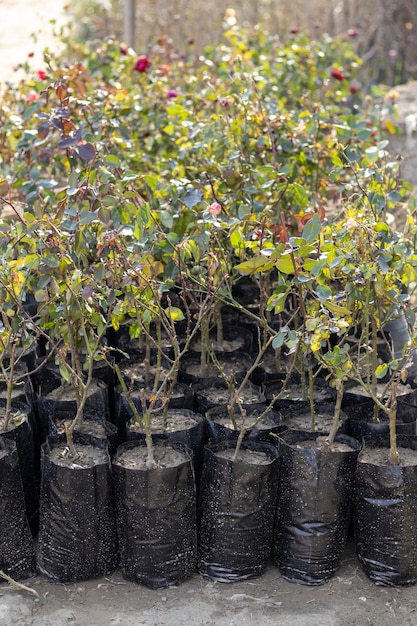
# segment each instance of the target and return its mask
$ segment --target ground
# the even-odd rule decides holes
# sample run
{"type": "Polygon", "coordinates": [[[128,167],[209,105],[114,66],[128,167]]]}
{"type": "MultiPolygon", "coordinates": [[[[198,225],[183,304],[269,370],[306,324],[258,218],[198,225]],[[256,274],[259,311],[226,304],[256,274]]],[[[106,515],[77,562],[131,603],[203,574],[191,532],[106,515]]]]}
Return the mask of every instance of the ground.
{"type": "MultiPolygon", "coordinates": [[[[0,626],[183,626],[248,626],[254,624],[265,626],[276,624],[296,626],[392,626],[393,622],[402,626],[410,626],[417,623],[417,601],[416,588],[380,588],[371,583],[361,571],[351,540],[346,550],[341,569],[329,583],[319,587],[308,587],[286,582],[272,563],[264,576],[251,582],[227,584],[209,582],[197,574],[178,587],[155,591],[123,580],[119,570],[109,577],[66,585],[49,583],[38,578],[24,582],[39,594],[40,600],[28,592],[13,589],[5,583],[0,585],[0,626]]],[[[59,25],[65,17],[62,0],[0,0],[0,83],[17,80],[24,74],[14,70],[19,64],[29,61],[34,68],[43,69],[43,47],[56,45],[49,19],[56,19],[59,25]],[[36,33],[36,40],[31,36],[36,33]]]]}
{"type": "Polygon", "coordinates": [[[67,14],[65,8],[64,0],[1,0],[0,5],[0,90],[2,82],[11,81],[15,82],[24,76],[23,71],[16,69],[21,64],[29,63],[35,69],[44,69],[43,51],[47,46],[57,47],[57,39],[53,35],[54,30],[58,30],[65,21],[67,14]]]}
{"type": "Polygon", "coordinates": [[[108,577],[67,585],[49,583],[38,579],[26,582],[40,595],[41,601],[26,592],[14,591],[5,586],[0,588],[0,622],[2,626],[182,626],[189,625],[195,626],[271,626],[277,624],[292,626],[392,626],[393,622],[402,626],[413,626],[417,620],[417,599],[415,587],[401,588],[389,588],[377,587],[366,578],[358,564],[352,542],[347,548],[341,569],[331,581],[319,587],[310,587],[286,582],[272,563],[263,577],[249,582],[228,584],[209,582],[197,574],[178,587],[160,590],[152,590],[123,580],[119,571],[108,577]]]}

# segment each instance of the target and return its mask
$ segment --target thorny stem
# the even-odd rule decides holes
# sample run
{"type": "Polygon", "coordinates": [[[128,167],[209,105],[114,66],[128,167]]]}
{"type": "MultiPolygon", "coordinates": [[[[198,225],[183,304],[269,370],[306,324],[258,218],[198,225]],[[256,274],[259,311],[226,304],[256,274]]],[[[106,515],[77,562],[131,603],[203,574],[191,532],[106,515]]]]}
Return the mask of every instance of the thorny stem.
{"type": "Polygon", "coordinates": [[[71,455],[76,460],[79,456],[73,442],[73,431],[72,431],[67,423],[65,423],[64,426],[67,444],[71,455]]]}
{"type": "Polygon", "coordinates": [[[327,440],[327,441],[331,445],[334,441],[339,428],[340,415],[343,397],[343,381],[340,379],[336,379],[335,383],[336,395],[336,400],[333,418],[332,426],[329,434],[327,440]]]}
{"type": "Polygon", "coordinates": [[[149,406],[147,406],[144,389],[141,389],[140,398],[142,409],[143,420],[145,432],[145,438],[147,450],[147,457],[146,466],[148,469],[152,469],[156,467],[151,429],[151,416],[154,411],[153,411],[152,407],[155,400],[152,400],[149,406]]]}
{"type": "Polygon", "coordinates": [[[390,446],[389,461],[392,465],[399,465],[399,455],[397,445],[396,420],[397,408],[397,396],[398,386],[401,380],[401,371],[397,373],[396,377],[392,383],[390,393],[390,406],[388,415],[389,419],[390,446]]]}
{"type": "Polygon", "coordinates": [[[10,369],[7,380],[6,387],[7,390],[6,401],[5,419],[4,426],[4,431],[7,432],[9,428],[10,422],[12,415],[11,404],[12,406],[12,396],[13,386],[15,382],[14,379],[14,371],[16,359],[16,345],[13,340],[11,347],[10,362],[10,369]]]}
{"type": "Polygon", "coordinates": [[[138,411],[134,402],[132,399],[130,390],[128,388],[118,365],[115,363],[113,366],[120,385],[124,395],[135,418],[137,422],[143,430],[143,424],[142,417],[138,411]]]}

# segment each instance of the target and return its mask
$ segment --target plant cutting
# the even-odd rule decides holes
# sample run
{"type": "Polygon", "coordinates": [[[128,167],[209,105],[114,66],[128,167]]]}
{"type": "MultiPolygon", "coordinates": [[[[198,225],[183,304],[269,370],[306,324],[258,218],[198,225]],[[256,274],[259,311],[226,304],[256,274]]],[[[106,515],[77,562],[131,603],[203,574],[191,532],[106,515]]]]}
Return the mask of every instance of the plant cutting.
{"type": "MultiPolygon", "coordinates": [[[[81,434],[84,417],[87,413],[90,394],[94,386],[94,365],[106,356],[105,334],[112,321],[112,307],[115,300],[112,288],[112,270],[114,266],[112,248],[104,246],[109,236],[108,225],[100,211],[90,184],[91,178],[100,175],[100,167],[94,168],[95,150],[91,143],[73,144],[66,137],[65,144],[72,171],[68,187],[39,199],[37,220],[29,211],[22,216],[31,231],[30,285],[37,303],[36,322],[44,338],[49,358],[57,364],[64,388],[70,389],[70,410],[63,435],[48,438],[42,447],[41,468],[40,526],[38,550],[38,566],[42,575],[55,582],[76,581],[108,573],[116,567],[118,560],[116,529],[113,504],[110,460],[107,442],[90,435],[81,434]]],[[[58,101],[58,115],[62,115],[62,107],[68,104],[66,87],[59,83],[53,94],[58,101]]],[[[94,401],[104,423],[108,409],[94,401]]],[[[66,127],[58,126],[65,136],[72,128],[68,113],[66,127]]]]}
{"type": "MultiPolygon", "coordinates": [[[[343,335],[347,327],[341,320],[339,327],[334,319],[329,324],[329,311],[350,313],[330,300],[331,291],[325,288],[326,258],[321,254],[321,217],[317,214],[305,222],[299,237],[290,237],[286,242],[273,247],[264,256],[284,277],[286,288],[273,291],[270,300],[277,308],[284,307],[287,299],[293,289],[298,296],[296,311],[299,320],[293,331],[296,346],[310,364],[306,397],[310,409],[308,417],[312,424],[308,430],[289,430],[278,435],[278,444],[282,460],[278,489],[278,499],[274,526],[273,557],[283,576],[292,581],[312,585],[324,583],[332,577],[340,564],[349,524],[354,469],[360,445],[350,437],[338,434],[342,395],[341,374],[336,382],[337,399],[334,409],[333,426],[329,434],[316,430],[315,415],[317,408],[313,398],[315,376],[311,366],[315,353],[330,336],[331,329],[343,335]]],[[[283,344],[290,332],[289,327],[278,330],[275,345],[283,344]]],[[[260,270],[269,266],[258,256],[255,265],[260,270]]],[[[238,267],[245,269],[250,266],[250,261],[238,267]]],[[[288,379],[284,379],[283,393],[288,379]]]]}
{"type": "MultiPolygon", "coordinates": [[[[272,348],[279,350],[285,345],[291,356],[286,373],[277,372],[275,380],[271,376],[265,390],[267,399],[272,400],[278,411],[284,404],[291,404],[291,387],[296,387],[294,398],[307,404],[310,408],[311,430],[315,430],[316,397],[315,388],[323,381],[318,378],[319,368],[313,371],[314,353],[310,346],[311,330],[311,321],[320,314],[322,285],[321,273],[324,263],[320,255],[320,244],[318,236],[320,231],[320,216],[318,213],[306,219],[299,237],[289,237],[284,217],[280,226],[281,241],[277,243],[272,235],[272,226],[264,227],[258,248],[252,258],[236,265],[235,269],[244,274],[257,276],[263,293],[264,276],[275,270],[278,278],[268,297],[264,297],[263,328],[272,339],[272,348]],[[273,315],[279,316],[287,308],[288,322],[275,331],[266,322],[266,311],[272,311],[273,315]],[[300,375],[294,386],[294,373],[300,375]]],[[[328,390],[327,398],[320,393],[321,399],[329,399],[330,395],[328,390]]]]}
{"type": "MultiPolygon", "coordinates": [[[[56,229],[53,249],[46,248],[45,256],[58,253],[57,273],[50,275],[51,284],[45,289],[35,291],[35,295],[40,303],[39,312],[41,325],[48,330],[49,340],[54,349],[63,380],[71,383],[72,396],[76,401],[75,415],[69,413],[64,436],[50,437],[42,447],[41,507],[38,558],[40,572],[49,579],[60,582],[90,578],[110,572],[116,567],[118,557],[108,445],[108,441],[101,441],[94,437],[81,434],[84,413],[93,384],[93,369],[95,360],[101,353],[104,334],[108,324],[104,308],[110,313],[104,302],[100,288],[95,289],[93,276],[84,275],[74,266],[70,256],[64,246],[65,236],[59,241],[56,229]],[[65,511],[66,525],[64,534],[58,530],[63,507],[65,511]],[[70,547],[71,558],[63,557],[70,547]],[[67,491],[62,491],[63,480],[67,486],[67,491]]],[[[106,419],[104,412],[100,419],[106,419]]]]}
{"type": "Polygon", "coordinates": [[[131,334],[142,332],[156,353],[155,376],[135,386],[134,369],[130,380],[125,378],[118,364],[114,365],[122,395],[130,411],[129,417],[137,424],[142,439],[131,440],[120,446],[113,461],[117,525],[120,547],[121,568],[125,578],[155,588],[178,584],[191,575],[195,569],[197,544],[195,472],[200,477],[202,448],[205,442],[205,429],[202,417],[187,409],[173,409],[171,405],[181,358],[186,352],[206,312],[205,308],[200,309],[192,325],[187,302],[183,299],[185,314],[178,307],[172,306],[168,295],[164,304],[162,297],[164,283],[162,274],[164,267],[149,254],[146,258],[135,259],[135,245],[128,242],[125,250],[132,252],[124,255],[123,289],[124,299],[120,301],[120,316],[135,321],[129,324],[131,334]],[[163,346],[161,331],[152,336],[148,320],[156,321],[155,327],[160,328],[169,339],[169,354],[163,346]],[[176,323],[186,320],[185,334],[181,337],[177,335],[176,323]],[[162,361],[167,365],[165,371],[160,366],[162,361]]]}
{"type": "Polygon", "coordinates": [[[218,442],[214,441],[206,445],[203,469],[199,513],[199,555],[198,566],[200,574],[210,579],[225,582],[237,582],[257,577],[263,574],[266,568],[271,549],[273,520],[276,501],[278,470],[278,452],[275,446],[265,442],[243,441],[236,455],[236,440],[226,439],[218,442]]]}
{"type": "Polygon", "coordinates": [[[363,411],[368,413],[371,421],[379,422],[382,414],[387,416],[389,425],[385,438],[364,437],[364,450],[359,454],[354,480],[354,523],[358,557],[366,573],[376,584],[389,585],[411,584],[416,581],[416,565],[409,556],[414,540],[411,532],[396,533],[398,528],[413,527],[416,458],[412,458],[413,443],[397,433],[397,399],[400,387],[407,379],[407,370],[412,360],[413,346],[408,335],[400,350],[397,342],[389,343],[386,332],[390,322],[405,314],[408,297],[404,289],[410,276],[415,276],[413,246],[408,236],[392,229],[385,220],[385,212],[389,204],[385,173],[391,169],[382,163],[385,155],[381,145],[375,150],[369,150],[363,159],[356,154],[349,166],[356,172],[356,182],[359,188],[359,204],[351,205],[351,197],[346,202],[346,216],[334,224],[323,247],[329,254],[333,280],[340,290],[337,302],[351,312],[351,334],[345,336],[341,345],[320,355],[339,389],[342,381],[357,384],[369,401],[362,404],[363,411]],[[382,358],[378,351],[378,336],[383,338],[385,350],[382,358]],[[364,183],[372,171],[369,189],[364,183]],[[397,547],[394,555],[391,547],[395,541],[397,547]]]}
{"type": "MultiPolygon", "coordinates": [[[[415,275],[413,247],[408,235],[396,231],[387,224],[385,212],[389,209],[390,203],[387,187],[394,186],[392,164],[384,165],[382,160],[387,156],[382,143],[376,150],[369,149],[363,161],[354,161],[350,165],[356,172],[356,183],[361,191],[357,205],[351,207],[349,197],[346,201],[346,217],[333,225],[332,231],[327,233],[323,248],[331,257],[330,265],[331,277],[338,290],[336,295],[339,306],[350,312],[350,317],[344,317],[352,330],[343,347],[347,378],[351,386],[353,380],[368,399],[374,421],[379,421],[381,411],[390,416],[390,428],[392,443],[391,463],[398,462],[395,444],[397,398],[403,383],[409,378],[407,372],[412,364],[414,350],[410,335],[405,333],[401,347],[398,341],[390,343],[389,329],[398,319],[402,324],[406,318],[407,306],[409,299],[406,289],[409,280],[415,275]],[[369,189],[364,188],[363,178],[366,168],[375,173],[369,189]]],[[[397,199],[402,197],[398,192],[397,199]]]]}
{"type": "MultiPolygon", "coordinates": [[[[33,371],[37,344],[40,333],[35,320],[27,309],[27,301],[30,291],[29,281],[30,271],[30,263],[26,263],[30,248],[29,238],[26,233],[24,219],[14,212],[14,219],[2,219],[0,228],[2,234],[0,246],[1,253],[0,290],[1,296],[0,317],[0,381],[4,389],[1,401],[1,435],[16,442],[17,450],[26,506],[26,512],[32,532],[36,534],[38,526],[39,499],[38,494],[39,435],[34,413],[32,392],[29,376],[33,371]]],[[[15,212],[14,204],[9,203],[9,208],[15,212]]]]}

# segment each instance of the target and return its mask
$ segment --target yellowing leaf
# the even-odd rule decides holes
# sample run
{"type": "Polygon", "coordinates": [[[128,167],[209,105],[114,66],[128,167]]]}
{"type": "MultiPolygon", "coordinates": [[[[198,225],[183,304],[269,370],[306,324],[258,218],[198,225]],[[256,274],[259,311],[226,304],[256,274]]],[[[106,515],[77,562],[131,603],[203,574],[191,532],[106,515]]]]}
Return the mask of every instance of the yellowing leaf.
{"type": "Polygon", "coordinates": [[[259,255],[249,260],[239,264],[233,268],[243,274],[249,275],[257,272],[264,271],[268,271],[272,269],[274,265],[268,258],[262,255],[259,255]]]}
{"type": "Polygon", "coordinates": [[[293,274],[295,269],[294,266],[293,260],[290,254],[285,254],[287,255],[282,255],[280,258],[275,261],[275,266],[281,273],[288,274],[293,274]]]}
{"type": "Polygon", "coordinates": [[[329,301],[325,301],[325,307],[331,312],[337,315],[347,316],[351,314],[351,312],[348,308],[338,305],[335,304],[329,301]]]}
{"type": "Polygon", "coordinates": [[[184,320],[184,315],[181,309],[180,309],[176,307],[170,307],[164,310],[166,314],[171,320],[175,322],[184,320]]]}
{"type": "Polygon", "coordinates": [[[388,365],[385,363],[380,365],[376,368],[375,373],[376,377],[379,379],[384,377],[388,371],[388,365]]]}
{"type": "Polygon", "coordinates": [[[395,127],[392,121],[390,120],[385,120],[385,126],[387,131],[391,134],[395,134],[395,127]]]}

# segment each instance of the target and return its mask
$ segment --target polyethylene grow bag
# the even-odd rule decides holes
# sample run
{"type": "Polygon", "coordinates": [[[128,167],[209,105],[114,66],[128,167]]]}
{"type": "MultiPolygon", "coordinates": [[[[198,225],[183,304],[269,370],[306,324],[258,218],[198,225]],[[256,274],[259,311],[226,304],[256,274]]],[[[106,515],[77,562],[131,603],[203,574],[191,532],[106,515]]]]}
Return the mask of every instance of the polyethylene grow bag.
{"type": "Polygon", "coordinates": [[[6,432],[0,433],[0,437],[9,439],[15,442],[19,461],[19,469],[22,482],[27,518],[33,535],[35,536],[38,530],[39,498],[35,460],[35,454],[33,432],[29,420],[31,407],[23,403],[18,402],[14,402],[12,406],[12,412],[19,411],[27,416],[19,425],[12,427],[6,432]]]}
{"type": "MultiPolygon", "coordinates": [[[[355,474],[354,503],[353,515],[358,558],[367,576],[377,585],[392,586],[408,585],[417,583],[417,465],[401,466],[388,465],[380,466],[369,463],[358,462],[355,474]]],[[[365,447],[384,447],[388,456],[389,438],[384,437],[365,438],[365,447]]],[[[417,450],[417,437],[397,436],[397,445],[417,450]]]]}
{"type": "MultiPolygon", "coordinates": [[[[175,415],[179,418],[183,416],[189,417],[193,423],[189,428],[164,432],[158,432],[152,433],[152,440],[156,443],[164,442],[171,443],[179,443],[185,446],[191,450],[193,454],[193,463],[196,479],[196,483],[198,487],[200,481],[203,461],[204,447],[207,442],[207,438],[206,423],[204,417],[198,413],[187,409],[168,409],[168,414],[171,419],[175,420],[175,415]]],[[[127,441],[140,441],[145,442],[145,433],[135,430],[131,430],[127,424],[126,431],[126,435],[127,441]]]]}
{"type": "Polygon", "coordinates": [[[321,448],[306,448],[296,445],[304,441],[317,439],[317,433],[290,430],[282,434],[280,449],[282,456],[273,550],[273,558],[284,578],[292,582],[313,585],[322,584],[332,577],[339,566],[349,527],[353,487],[353,477],[360,445],[356,440],[346,435],[336,435],[336,441],[347,444],[352,450],[344,452],[336,452],[321,448]]]}
{"type": "Polygon", "coordinates": [[[236,441],[229,440],[206,444],[201,487],[199,516],[200,520],[199,535],[199,573],[208,578],[225,582],[241,581],[259,576],[264,573],[271,550],[278,477],[278,450],[270,444],[262,442],[245,441],[242,445],[243,449],[265,453],[271,462],[264,464],[256,464],[222,458],[216,453],[227,448],[235,449],[236,441]]]}
{"type": "Polygon", "coordinates": [[[36,566],[35,553],[31,534],[25,512],[25,507],[21,477],[19,471],[19,461],[15,442],[0,437],[0,452],[6,455],[1,455],[0,462],[0,569],[15,580],[27,578],[35,574],[36,566]]]}
{"type": "Polygon", "coordinates": [[[113,461],[113,469],[117,524],[120,549],[120,563],[124,578],[154,588],[166,587],[178,584],[187,578],[195,571],[197,542],[195,485],[191,451],[178,443],[161,442],[155,443],[155,449],[162,445],[181,452],[183,461],[173,467],[139,468],[122,466],[118,460],[124,452],[144,446],[142,441],[130,441],[120,445],[113,461]]]}
{"type": "Polygon", "coordinates": [[[41,574],[55,582],[70,582],[88,579],[107,574],[114,570],[118,564],[117,537],[112,489],[110,458],[107,449],[108,444],[81,434],[73,433],[74,443],[82,445],[92,445],[105,452],[105,461],[88,468],[64,467],[57,464],[48,456],[54,447],[64,444],[65,436],[50,437],[42,447],[42,466],[40,508],[40,524],[38,554],[38,566],[41,574]]]}

